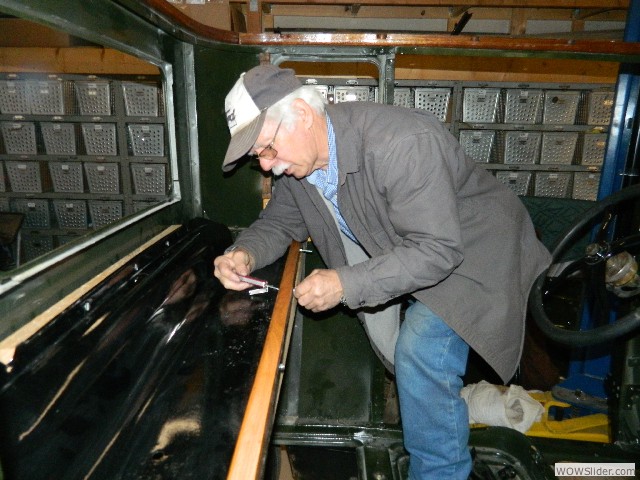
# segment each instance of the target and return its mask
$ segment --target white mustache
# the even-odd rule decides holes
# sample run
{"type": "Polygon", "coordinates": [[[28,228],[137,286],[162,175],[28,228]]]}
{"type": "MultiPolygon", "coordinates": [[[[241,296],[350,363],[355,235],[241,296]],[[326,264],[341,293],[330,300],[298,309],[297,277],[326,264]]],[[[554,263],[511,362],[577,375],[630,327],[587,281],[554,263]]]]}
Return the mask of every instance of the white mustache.
{"type": "Polygon", "coordinates": [[[283,174],[285,170],[289,168],[291,165],[290,163],[286,163],[284,164],[277,164],[273,166],[271,170],[274,175],[279,176],[283,174]]]}

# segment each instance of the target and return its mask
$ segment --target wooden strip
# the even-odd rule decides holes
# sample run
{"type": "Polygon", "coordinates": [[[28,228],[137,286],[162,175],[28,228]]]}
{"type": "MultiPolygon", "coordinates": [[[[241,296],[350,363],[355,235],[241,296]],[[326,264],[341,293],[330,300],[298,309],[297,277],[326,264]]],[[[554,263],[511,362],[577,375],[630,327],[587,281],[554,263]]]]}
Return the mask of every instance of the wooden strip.
{"type": "Polygon", "coordinates": [[[287,325],[292,323],[293,299],[293,289],[296,282],[300,256],[300,243],[292,242],[287,257],[283,274],[260,360],[241,426],[228,474],[227,480],[249,480],[259,478],[264,467],[265,448],[268,443],[272,424],[281,373],[279,366],[282,361],[285,346],[288,345],[288,334],[291,330],[287,325]]]}
{"type": "MultiPolygon", "coordinates": [[[[588,40],[518,37],[463,35],[395,33],[347,33],[343,32],[333,33],[326,32],[280,34],[254,33],[236,33],[205,26],[188,17],[164,0],[140,0],[143,3],[175,28],[175,34],[179,30],[193,42],[197,42],[198,38],[231,44],[237,44],[260,47],[275,46],[355,46],[361,48],[371,47],[428,48],[447,50],[481,51],[483,56],[492,56],[494,52],[515,52],[519,56],[527,53],[576,55],[582,54],[593,55],[605,55],[615,61],[640,62],[640,43],[627,42],[612,40],[588,40]]],[[[492,0],[482,4],[483,7],[543,8],[557,6],[549,0],[492,0]]],[[[601,0],[571,0],[563,3],[563,8],[601,8],[601,0]]],[[[449,7],[453,4],[447,0],[415,0],[402,2],[404,6],[428,5],[449,7]]],[[[607,7],[614,9],[627,9],[629,4],[628,0],[615,0],[607,7]]],[[[315,0],[304,4],[341,4],[341,0],[315,0]]],[[[478,0],[457,0],[454,5],[478,6],[478,0]]],[[[388,4],[390,0],[371,0],[360,5],[379,5],[388,4]]],[[[290,0],[277,0],[271,3],[297,3],[290,0]]]]}
{"type": "Polygon", "coordinates": [[[522,37],[509,37],[470,35],[424,34],[402,33],[359,33],[355,32],[321,33],[312,33],[286,33],[240,34],[240,43],[244,45],[269,46],[301,46],[305,45],[328,46],[393,47],[427,48],[449,50],[455,49],[497,51],[517,51],[519,55],[530,52],[550,53],[627,55],[640,56],[640,43],[628,42],[617,40],[607,40],[522,37]]]}
{"type": "Polygon", "coordinates": [[[134,257],[179,228],[181,225],[172,225],[167,228],[139,247],[101,272],[37,316],[28,323],[17,330],[0,342],[0,363],[9,367],[14,357],[15,351],[18,345],[32,336],[58,315],[105,279],[124,265],[134,257]]]}
{"type": "MultiPolygon", "coordinates": [[[[502,8],[506,7],[533,8],[601,8],[606,5],[607,8],[614,9],[625,9],[629,7],[629,0],[608,0],[606,3],[601,0],[563,0],[561,3],[556,0],[360,0],[356,3],[360,5],[381,5],[388,6],[392,5],[405,6],[442,6],[446,7],[455,6],[486,7],[502,8]]],[[[269,4],[295,4],[318,5],[344,5],[349,2],[342,0],[307,0],[303,2],[290,0],[269,0],[269,4]]],[[[244,0],[231,0],[231,3],[239,2],[244,0]]]]}

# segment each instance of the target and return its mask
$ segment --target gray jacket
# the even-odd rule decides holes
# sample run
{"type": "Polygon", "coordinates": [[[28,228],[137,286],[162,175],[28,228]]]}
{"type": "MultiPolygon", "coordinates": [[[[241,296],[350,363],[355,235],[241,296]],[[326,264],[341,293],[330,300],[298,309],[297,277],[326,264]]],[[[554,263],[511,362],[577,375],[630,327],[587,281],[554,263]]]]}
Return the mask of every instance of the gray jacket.
{"type": "Polygon", "coordinates": [[[274,261],[283,254],[292,239],[303,241],[310,236],[327,265],[337,270],[343,286],[348,306],[352,308],[380,305],[400,295],[410,293],[440,316],[506,381],[513,375],[521,355],[528,294],[534,280],[550,262],[550,254],[537,239],[527,211],[515,194],[467,157],[455,139],[434,116],[424,111],[366,103],[353,102],[328,105],[327,110],[336,134],[339,177],[338,202],[342,215],[371,259],[351,267],[346,265],[344,249],[335,223],[317,189],[306,181],[284,176],[276,181],[272,198],[258,220],[242,233],[236,241],[255,256],[258,268],[274,261]]]}

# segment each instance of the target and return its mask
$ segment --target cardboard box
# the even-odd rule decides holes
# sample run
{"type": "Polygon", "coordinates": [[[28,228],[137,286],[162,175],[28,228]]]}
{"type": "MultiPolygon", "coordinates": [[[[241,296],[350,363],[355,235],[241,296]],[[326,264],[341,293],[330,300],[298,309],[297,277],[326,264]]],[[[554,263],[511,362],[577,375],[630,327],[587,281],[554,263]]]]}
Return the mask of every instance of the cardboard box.
{"type": "Polygon", "coordinates": [[[71,40],[68,34],[50,28],[30,21],[16,18],[2,18],[0,21],[0,47],[66,47],[71,45],[71,40]]]}
{"type": "Polygon", "coordinates": [[[194,3],[172,4],[178,9],[193,19],[204,25],[225,30],[231,30],[231,18],[229,0],[207,0],[206,3],[194,3]]]}

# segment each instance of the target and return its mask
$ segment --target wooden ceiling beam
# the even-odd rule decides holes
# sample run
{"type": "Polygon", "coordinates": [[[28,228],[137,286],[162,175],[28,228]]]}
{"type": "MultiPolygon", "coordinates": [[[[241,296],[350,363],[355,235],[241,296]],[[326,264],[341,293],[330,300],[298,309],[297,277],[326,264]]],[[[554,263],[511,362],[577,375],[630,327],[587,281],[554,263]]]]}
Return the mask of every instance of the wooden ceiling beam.
{"type": "MultiPolygon", "coordinates": [[[[578,8],[601,9],[629,9],[629,0],[513,0],[398,0],[358,0],[357,4],[361,6],[369,5],[384,6],[413,6],[466,7],[520,8],[558,8],[569,9],[578,8]]],[[[305,1],[285,0],[268,0],[268,3],[276,5],[349,5],[345,0],[309,0],[305,1]]],[[[246,3],[247,0],[230,0],[231,3],[246,3]]]]}

